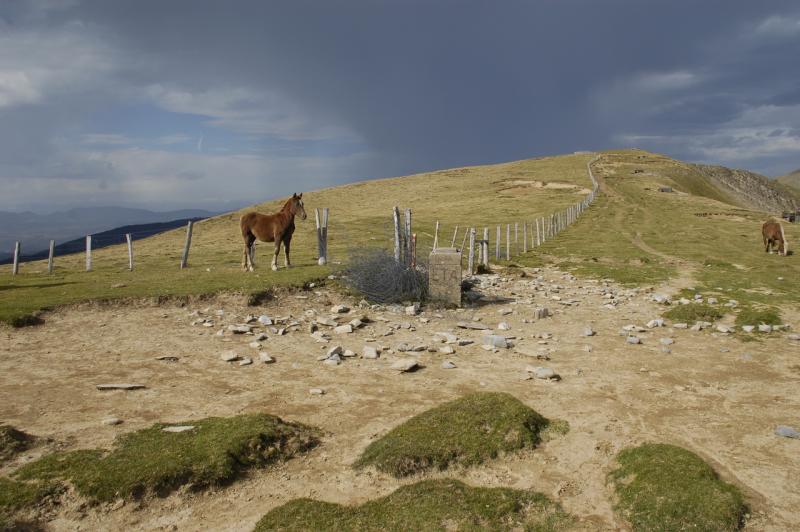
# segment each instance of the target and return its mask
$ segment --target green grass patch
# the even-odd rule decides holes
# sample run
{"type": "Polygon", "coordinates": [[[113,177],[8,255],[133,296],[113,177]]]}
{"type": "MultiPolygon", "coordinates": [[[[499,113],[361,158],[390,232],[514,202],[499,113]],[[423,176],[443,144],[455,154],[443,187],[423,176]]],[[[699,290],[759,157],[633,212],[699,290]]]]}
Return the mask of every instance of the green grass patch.
{"type": "Polygon", "coordinates": [[[121,436],[112,451],[84,450],[51,454],[20,468],[15,475],[21,480],[68,480],[79,493],[94,501],[109,501],[118,498],[137,498],[150,493],[162,496],[183,485],[200,488],[210,485],[227,484],[247,469],[265,466],[274,462],[290,458],[315,446],[318,442],[315,430],[299,424],[285,422],[276,417],[264,414],[245,414],[228,418],[209,418],[181,423],[194,426],[193,430],[177,433],[164,432],[163,428],[171,425],[159,424],[121,436]]]}
{"type": "Polygon", "coordinates": [[[0,530],[31,530],[29,523],[18,515],[22,511],[33,508],[50,496],[58,492],[57,486],[51,483],[33,482],[21,482],[2,477],[0,477],[0,530]]]}
{"type": "Polygon", "coordinates": [[[734,486],[721,481],[713,469],[694,453],[676,446],[665,444],[645,444],[634,448],[623,450],[617,457],[620,467],[611,473],[617,496],[615,508],[632,526],[634,531],[704,531],[711,532],[734,531],[741,527],[746,508],[740,491],[734,486]]]}
{"type": "Polygon", "coordinates": [[[548,424],[548,420],[507,393],[479,392],[448,402],[411,418],[368,446],[354,465],[358,468],[373,466],[398,478],[433,469],[443,470],[452,465],[470,466],[498,456],[502,452],[507,452],[535,446],[540,440],[540,433],[548,424]]]}
{"type": "Polygon", "coordinates": [[[740,310],[736,316],[735,323],[737,326],[748,325],[757,326],[761,324],[770,325],[781,325],[783,322],[781,318],[780,313],[776,308],[764,308],[758,309],[751,307],[745,307],[740,310]]]}
{"type": "Polygon", "coordinates": [[[8,425],[0,425],[0,464],[12,458],[17,454],[29,448],[33,445],[35,438],[17,429],[8,425]]]}
{"type": "Polygon", "coordinates": [[[718,308],[710,305],[699,303],[692,303],[683,305],[679,304],[673,306],[668,310],[663,313],[664,317],[678,323],[692,323],[698,321],[704,321],[713,322],[723,317],[724,313],[718,308]]]}
{"type": "Polygon", "coordinates": [[[501,531],[522,530],[536,532],[567,530],[572,520],[559,506],[540,493],[506,488],[489,488],[471,487],[453,478],[423,481],[401,487],[391,494],[356,507],[350,507],[308,499],[298,499],[271,510],[257,523],[256,532],[276,530],[291,531],[326,530],[351,531],[383,530],[396,531],[416,530],[435,531],[470,530],[496,530],[501,531]]]}

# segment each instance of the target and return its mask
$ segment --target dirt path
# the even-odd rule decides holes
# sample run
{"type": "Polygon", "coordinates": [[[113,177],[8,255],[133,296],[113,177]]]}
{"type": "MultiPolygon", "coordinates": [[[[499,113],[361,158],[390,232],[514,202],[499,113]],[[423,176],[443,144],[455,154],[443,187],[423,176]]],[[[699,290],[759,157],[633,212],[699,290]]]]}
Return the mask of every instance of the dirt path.
{"type": "Polygon", "coordinates": [[[722,333],[658,328],[642,333],[643,345],[628,345],[619,333],[621,326],[645,323],[661,314],[649,292],[578,280],[551,268],[523,278],[484,278],[484,295],[507,298],[507,303],[409,317],[399,309],[364,309],[326,289],[282,297],[261,308],[244,307],[237,299],[221,299],[187,307],[86,307],[56,312],[41,327],[0,331],[0,420],[37,435],[49,437],[71,449],[111,445],[115,436],[156,423],[260,411],[321,427],[327,434],[322,445],[307,455],[267,471],[257,471],[228,487],[200,493],[182,493],[145,502],[89,507],[70,497],[48,520],[52,530],[249,530],[267,510],[301,495],[353,505],[391,492],[403,482],[373,471],[355,472],[350,466],[369,442],[412,415],[473,390],[508,391],[545,416],[569,421],[571,432],[530,452],[496,460],[478,468],[447,473],[477,485],[533,488],[556,498],[590,530],[616,530],[624,527],[613,514],[606,478],[618,450],[646,441],[669,442],[689,448],[710,461],[725,479],[738,483],[753,504],[748,530],[791,530],[800,518],[800,442],[773,435],[776,424],[800,426],[800,345],[777,332],[761,342],[745,343],[722,333]],[[517,347],[489,353],[476,344],[457,348],[454,356],[428,352],[416,354],[424,368],[412,374],[397,374],[388,368],[397,355],[385,351],[379,360],[349,359],[333,368],[316,360],[323,351],[336,343],[360,353],[365,344],[396,348],[402,343],[437,345],[432,336],[442,330],[479,342],[482,332],[455,328],[458,321],[476,318],[495,328],[501,320],[509,323],[517,347]],[[252,356],[252,335],[216,336],[216,331],[252,313],[297,320],[301,325],[281,337],[270,330],[262,348],[277,358],[275,364],[239,367],[222,362],[218,354],[231,348],[252,356]],[[331,344],[317,343],[306,331],[312,316],[330,316],[329,307],[340,302],[354,308],[345,319],[366,316],[373,321],[353,334],[334,335],[331,344]],[[523,380],[526,364],[550,366],[562,376],[562,382],[523,380]],[[130,392],[98,392],[94,384],[119,381],[144,383],[147,389],[130,392]],[[535,321],[536,306],[549,306],[555,316],[535,321]],[[212,328],[192,324],[198,317],[194,310],[216,323],[212,328]],[[114,427],[100,423],[107,416],[119,416],[125,423],[114,427]],[[674,338],[670,353],[662,352],[659,338],[674,338]],[[457,369],[441,369],[444,359],[453,360],[457,369]],[[155,360],[164,354],[179,358],[173,363],[155,360]],[[597,336],[581,336],[585,326],[592,326],[597,336]],[[324,388],[324,396],[309,395],[309,388],[324,388]],[[551,361],[536,361],[537,354],[550,356],[551,361]]]}

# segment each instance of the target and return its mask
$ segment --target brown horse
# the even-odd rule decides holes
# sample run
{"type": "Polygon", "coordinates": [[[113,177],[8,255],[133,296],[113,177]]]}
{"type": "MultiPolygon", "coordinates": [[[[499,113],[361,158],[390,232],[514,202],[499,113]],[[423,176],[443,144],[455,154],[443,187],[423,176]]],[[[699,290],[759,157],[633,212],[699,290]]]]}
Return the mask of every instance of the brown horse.
{"type": "Polygon", "coordinates": [[[788,245],[786,241],[782,225],[780,222],[773,220],[767,220],[762,226],[762,235],[765,248],[765,252],[772,253],[771,248],[775,248],[780,255],[786,255],[788,251],[788,245]]]}
{"type": "Polygon", "coordinates": [[[240,219],[240,225],[244,243],[244,250],[242,267],[244,271],[254,271],[254,265],[255,243],[257,239],[264,242],[275,242],[275,249],[271,267],[274,271],[278,269],[277,262],[281,244],[283,242],[286,268],[290,268],[290,245],[292,236],[295,229],[294,218],[299,211],[302,221],[307,217],[302,199],[302,194],[295,193],[284,205],[280,212],[273,214],[262,214],[255,212],[246,213],[240,219]]]}

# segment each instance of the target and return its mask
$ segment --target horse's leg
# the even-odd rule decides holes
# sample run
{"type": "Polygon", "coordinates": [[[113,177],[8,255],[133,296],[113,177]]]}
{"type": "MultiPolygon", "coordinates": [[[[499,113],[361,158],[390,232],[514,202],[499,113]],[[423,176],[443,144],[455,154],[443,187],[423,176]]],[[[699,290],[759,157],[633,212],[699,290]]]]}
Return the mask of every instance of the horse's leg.
{"type": "Polygon", "coordinates": [[[290,260],[290,245],[291,237],[287,238],[283,241],[285,260],[285,266],[287,269],[291,267],[290,260]]]}
{"type": "Polygon", "coordinates": [[[275,247],[274,254],[271,267],[273,271],[277,271],[278,269],[277,263],[278,257],[280,251],[281,239],[276,237],[275,242],[275,247]]]}
{"type": "Polygon", "coordinates": [[[249,247],[249,256],[250,264],[254,269],[255,263],[255,261],[254,261],[256,253],[256,240],[255,237],[249,247]]]}
{"type": "Polygon", "coordinates": [[[248,235],[243,235],[244,242],[243,246],[243,253],[242,268],[245,272],[249,271],[249,260],[248,247],[249,249],[248,235]]]}

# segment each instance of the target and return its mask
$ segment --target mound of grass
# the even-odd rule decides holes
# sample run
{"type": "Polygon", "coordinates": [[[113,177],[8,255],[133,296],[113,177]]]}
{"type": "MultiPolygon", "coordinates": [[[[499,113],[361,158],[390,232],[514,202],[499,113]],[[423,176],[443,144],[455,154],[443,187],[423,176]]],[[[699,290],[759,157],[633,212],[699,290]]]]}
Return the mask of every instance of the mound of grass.
{"type": "Polygon", "coordinates": [[[17,454],[31,447],[35,439],[31,436],[13,427],[6,425],[0,425],[0,464],[12,458],[17,454]]]}
{"type": "Polygon", "coordinates": [[[710,305],[697,303],[674,306],[662,314],[664,317],[678,323],[690,323],[698,321],[707,321],[712,322],[723,317],[724,313],[718,308],[710,305]]]}
{"type": "Polygon", "coordinates": [[[757,326],[761,324],[772,325],[779,325],[783,323],[778,310],[774,308],[770,308],[756,309],[751,307],[747,307],[740,310],[736,317],[735,322],[736,326],[749,325],[757,326]]]}
{"type": "Polygon", "coordinates": [[[509,394],[482,392],[471,394],[421,413],[393,429],[387,434],[369,445],[355,464],[358,469],[371,465],[398,478],[430,469],[442,470],[453,464],[467,466],[481,463],[487,459],[494,458],[500,453],[535,446],[540,440],[540,433],[548,424],[548,420],[509,394]]]}
{"type": "Polygon", "coordinates": [[[22,467],[15,473],[19,479],[67,480],[83,495],[94,501],[107,501],[122,497],[140,497],[148,493],[162,496],[183,485],[189,485],[194,488],[229,483],[245,470],[290,458],[297,453],[306,451],[318,443],[315,430],[299,424],[287,423],[276,417],[264,414],[246,414],[228,418],[209,418],[181,423],[195,427],[189,431],[176,433],[163,431],[164,423],[121,436],[112,451],[84,450],[49,455],[22,467]]]}
{"type": "Polygon", "coordinates": [[[503,530],[554,531],[565,530],[572,520],[559,506],[540,493],[504,488],[485,488],[471,487],[451,478],[425,481],[401,487],[391,494],[356,507],[350,507],[308,499],[297,499],[270,511],[257,523],[256,532],[275,530],[292,531],[320,530],[357,531],[376,530],[442,530],[503,530]]]}
{"type": "Polygon", "coordinates": [[[21,482],[2,477],[0,477],[0,530],[29,530],[33,529],[30,524],[19,518],[18,512],[35,506],[58,491],[56,486],[52,483],[30,482],[21,482]]]}
{"type": "Polygon", "coordinates": [[[716,532],[739,530],[746,509],[740,491],[734,486],[721,481],[712,468],[694,453],[676,446],[665,444],[645,444],[638,447],[623,450],[617,457],[620,467],[611,474],[618,498],[615,508],[632,526],[635,531],[681,531],[686,530],[716,532]]]}

